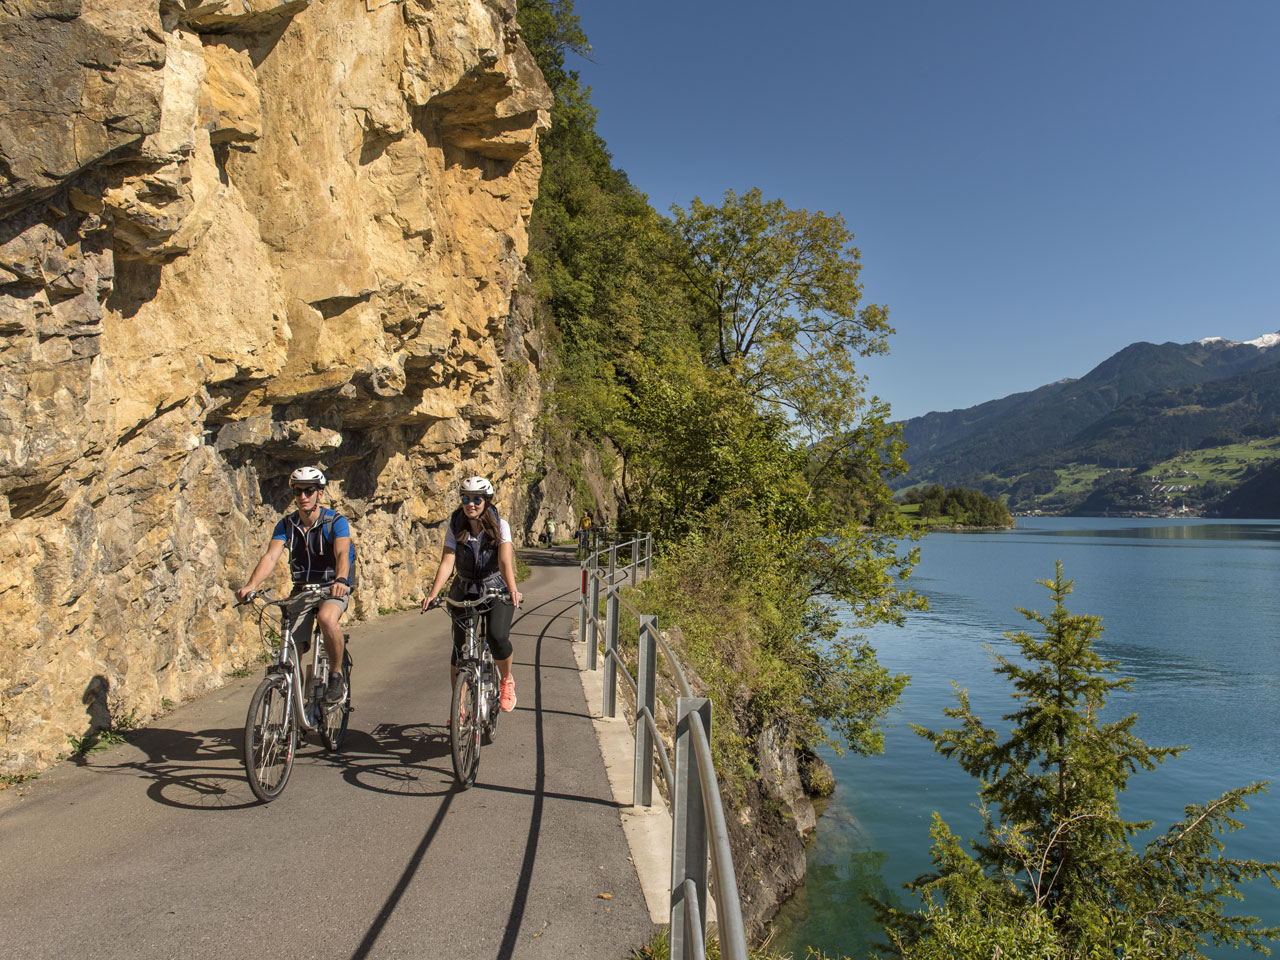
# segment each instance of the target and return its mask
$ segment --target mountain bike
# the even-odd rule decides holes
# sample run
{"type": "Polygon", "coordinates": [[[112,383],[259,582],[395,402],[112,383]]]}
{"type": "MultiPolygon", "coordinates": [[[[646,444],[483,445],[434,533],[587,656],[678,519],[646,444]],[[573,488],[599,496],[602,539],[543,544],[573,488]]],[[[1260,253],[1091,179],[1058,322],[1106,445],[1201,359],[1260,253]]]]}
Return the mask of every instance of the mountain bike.
{"type": "Polygon", "coordinates": [[[253,605],[257,611],[264,642],[274,641],[265,624],[267,610],[272,607],[280,609],[279,643],[263,678],[252,696],[246,719],[243,759],[251,790],[264,804],[280,796],[289,779],[299,738],[308,732],[318,732],[327,751],[338,751],[347,730],[351,707],[351,660],[349,648],[343,650],[343,672],[347,682],[343,701],[326,703],[325,690],[331,668],[317,617],[312,617],[310,634],[299,643],[293,635],[293,627],[308,613],[316,610],[329,595],[329,583],[301,585],[290,598],[274,599],[264,592],[250,595],[241,605],[253,605]],[[311,663],[303,671],[299,654],[311,653],[311,663]]]}
{"type": "Polygon", "coordinates": [[[451,703],[450,734],[453,769],[458,782],[465,790],[474,783],[478,769],[481,744],[490,744],[496,739],[500,708],[500,680],[486,637],[487,619],[483,616],[503,594],[487,590],[480,597],[470,600],[459,601],[439,596],[431,606],[445,605],[450,618],[464,629],[465,637],[458,659],[451,703]]]}

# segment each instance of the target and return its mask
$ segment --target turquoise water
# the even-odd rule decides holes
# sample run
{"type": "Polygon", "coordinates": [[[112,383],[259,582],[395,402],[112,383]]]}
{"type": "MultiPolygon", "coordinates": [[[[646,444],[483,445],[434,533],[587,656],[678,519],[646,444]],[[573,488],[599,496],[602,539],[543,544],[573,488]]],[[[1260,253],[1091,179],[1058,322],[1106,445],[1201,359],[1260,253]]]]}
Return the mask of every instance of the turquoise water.
{"type": "MultiPolygon", "coordinates": [[[[1137,734],[1152,746],[1186,745],[1189,749],[1154,772],[1135,774],[1121,800],[1127,818],[1152,819],[1160,832],[1181,816],[1185,803],[1201,803],[1254,780],[1271,780],[1274,792],[1255,797],[1243,819],[1246,827],[1228,838],[1227,855],[1280,860],[1280,523],[1022,517],[1012,531],[934,534],[922,541],[922,557],[910,584],[932,603],[929,612],[912,615],[906,628],[880,628],[868,634],[884,666],[913,677],[900,706],[887,720],[885,755],[873,758],[826,755],[836,774],[838,789],[822,814],[810,852],[806,885],[779,915],[773,946],[803,958],[808,944],[838,956],[864,957],[881,934],[861,896],[866,892],[908,904],[900,885],[929,869],[929,818],[936,809],[960,836],[976,836],[975,782],[910,729],[911,722],[938,730],[948,723],[941,710],[953,702],[952,680],[968,690],[974,711],[992,726],[1013,704],[983,645],[1010,656],[1015,652],[1004,632],[1034,628],[1014,608],[1050,609],[1048,594],[1035,580],[1052,578],[1057,558],[1076,587],[1066,604],[1072,612],[1102,615],[1105,631],[1097,644],[1101,656],[1121,662],[1120,675],[1136,678],[1133,691],[1113,696],[1107,714],[1138,713],[1137,734]]],[[[1280,925],[1280,893],[1264,883],[1251,885],[1240,911],[1280,925]]],[[[1209,956],[1248,956],[1228,949],[1209,956]]]]}

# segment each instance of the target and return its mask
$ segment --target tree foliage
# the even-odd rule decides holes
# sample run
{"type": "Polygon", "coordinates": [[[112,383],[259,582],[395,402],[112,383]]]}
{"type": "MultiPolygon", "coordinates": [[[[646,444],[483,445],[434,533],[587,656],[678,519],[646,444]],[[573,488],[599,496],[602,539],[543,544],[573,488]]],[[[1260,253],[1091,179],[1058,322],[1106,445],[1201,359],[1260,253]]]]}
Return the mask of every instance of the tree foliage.
{"type": "Polygon", "coordinates": [[[990,498],[980,491],[963,488],[944,489],[941,485],[933,485],[923,488],[913,488],[901,497],[904,504],[919,504],[918,516],[923,520],[933,520],[944,518],[954,523],[967,526],[1006,527],[1012,525],[1013,520],[1007,508],[1001,501],[990,498]]]}
{"type": "Polygon", "coordinates": [[[860,255],[842,216],[789,209],[780,199],[766,201],[757,187],[740,195],[729,189],[718,207],[694,197],[687,210],[673,207],[671,256],[689,291],[707,362],[732,371],[748,393],[789,410],[801,426],[821,435],[822,426],[808,420],[830,400],[846,397],[850,385],[861,386],[863,380],[854,367],[854,357],[887,352],[888,310],[879,304],[858,308],[862,295],[860,255]]]}
{"type": "Polygon", "coordinates": [[[878,905],[891,934],[892,955],[913,958],[934,957],[946,928],[981,930],[987,917],[1011,924],[1010,937],[1053,928],[1044,956],[1152,958],[1197,957],[1210,944],[1263,948],[1280,930],[1258,926],[1258,918],[1227,914],[1227,902],[1239,898],[1239,884],[1262,876],[1280,886],[1280,863],[1226,858],[1221,835],[1238,829],[1247,798],[1265,788],[1260,782],[1228,791],[1208,804],[1186,806],[1184,818],[1139,851],[1130,842],[1152,824],[1122,818],[1118,800],[1133,773],[1154,768],[1183,749],[1149,746],[1134,733],[1136,714],[1104,723],[1102,711],[1111,693],[1131,688],[1132,679],[1115,677],[1117,662],[1102,659],[1093,646],[1102,629],[1099,617],[1069,613],[1064,602],[1073,589],[1058,563],[1053,580],[1042,581],[1054,603],[1051,612],[1019,611],[1043,629],[1043,639],[1021,632],[1007,635],[1022,652],[1022,663],[997,655],[995,671],[1009,680],[1017,708],[1004,718],[1012,727],[1003,737],[974,714],[963,690],[946,714],[961,724],[941,731],[917,730],[979,781],[985,828],[970,853],[936,813],[932,829],[934,870],[908,885],[928,901],[924,912],[908,913],[878,905]]]}
{"type": "Polygon", "coordinates": [[[544,170],[533,214],[528,264],[557,357],[547,415],[570,432],[616,452],[621,469],[623,526],[654,531],[663,552],[653,584],[672,583],[666,608],[705,655],[701,669],[741,677],[735,665],[752,664],[752,687],[737,704],[755,723],[778,722],[808,746],[827,741],[868,751],[880,748],[876,724],[906,680],[885,674],[866,643],[837,629],[834,603],[845,603],[852,628],[898,619],[923,601],[902,585],[916,555],[897,546],[912,536],[894,509],[889,481],[905,470],[900,439],[884,403],[868,395],[854,359],[886,349],[887,310],[861,304],[859,254],[841,217],[792,209],[753,190],[714,206],[698,200],[664,218],[616,167],[595,127],[595,110],[565,55],[589,50],[570,0],[528,0],[518,8],[522,32],[555,93],[551,131],[542,139],[544,170]],[[679,598],[671,570],[698,579],[700,604],[692,609],[679,598]],[[696,628],[709,608],[743,627],[736,638],[710,624],[704,637],[696,628]]]}

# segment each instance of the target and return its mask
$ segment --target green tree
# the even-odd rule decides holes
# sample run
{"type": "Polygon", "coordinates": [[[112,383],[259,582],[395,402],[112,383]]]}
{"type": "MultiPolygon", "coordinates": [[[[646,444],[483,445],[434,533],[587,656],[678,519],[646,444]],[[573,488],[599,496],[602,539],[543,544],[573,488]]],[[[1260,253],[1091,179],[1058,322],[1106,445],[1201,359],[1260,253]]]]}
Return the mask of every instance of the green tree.
{"type": "Polygon", "coordinates": [[[670,338],[681,338],[688,308],[666,262],[654,252],[667,240],[663,220],[614,162],[603,139],[595,131],[597,113],[577,72],[567,67],[568,55],[587,56],[591,51],[571,0],[522,0],[517,11],[522,34],[554,94],[550,129],[539,138],[544,168],[530,223],[530,249],[526,260],[548,337],[554,348],[554,361],[541,369],[550,414],[573,434],[598,443],[612,438],[627,402],[626,391],[640,358],[662,349],[670,338]]]}
{"type": "Polygon", "coordinates": [[[1101,714],[1111,692],[1130,689],[1133,680],[1114,676],[1118,663],[1100,658],[1093,646],[1102,629],[1100,617],[1070,614],[1063,603],[1072,590],[1058,563],[1052,580],[1042,581],[1054,603],[1052,612],[1019,611],[1044,629],[1043,640],[1022,632],[1008,634],[1026,661],[1019,663],[996,654],[995,672],[1009,679],[1018,707],[1004,718],[1012,727],[1004,738],[974,715],[964,691],[957,691],[958,705],[945,712],[962,725],[938,732],[916,729],[979,781],[985,825],[970,854],[936,813],[932,830],[934,871],[908,885],[928,901],[924,912],[908,913],[878,905],[891,937],[891,955],[914,958],[933,957],[943,926],[980,930],[985,918],[1003,918],[1017,935],[1040,930],[1046,918],[1053,926],[1053,946],[1065,960],[1100,957],[1152,958],[1199,957],[1207,944],[1245,945],[1266,952],[1264,942],[1280,935],[1280,928],[1259,926],[1258,918],[1227,915],[1226,901],[1239,897],[1238,884],[1263,876],[1280,886],[1280,863],[1227,858],[1219,835],[1240,828],[1236,815],[1247,808],[1245,798],[1266,789],[1262,782],[1231,790],[1206,805],[1187,805],[1184,818],[1138,852],[1129,841],[1152,824],[1123,819],[1118,799],[1133,772],[1152,769],[1184,748],[1150,747],[1135,735],[1136,714],[1104,723],[1101,714]]]}
{"type": "Polygon", "coordinates": [[[751,681],[745,693],[729,705],[742,723],[717,725],[717,732],[737,728],[747,744],[766,723],[779,723],[803,745],[834,741],[868,752],[880,748],[875,725],[906,681],[883,672],[866,642],[838,633],[835,604],[846,602],[853,628],[896,619],[923,601],[902,585],[916,554],[897,555],[898,543],[910,537],[893,506],[887,480],[903,472],[902,443],[885,404],[867,394],[854,357],[884,351],[889,329],[884,307],[859,307],[858,254],[842,218],[787,209],[780,201],[764,202],[757,189],[715,208],[697,202],[665,221],[617,168],[595,129],[596,111],[566,57],[590,51],[570,0],[524,0],[517,11],[523,35],[555,94],[551,128],[541,139],[544,167],[530,228],[529,268],[555,361],[540,370],[547,406],[543,429],[570,439],[543,447],[560,457],[584,439],[619,455],[624,526],[654,531],[664,551],[652,583],[705,581],[700,604],[687,609],[674,586],[666,608],[695,639],[703,610],[722,611],[707,625],[701,669],[751,681]],[[743,627],[737,636],[718,628],[731,620],[743,627]]]}
{"type": "Polygon", "coordinates": [[[880,305],[858,306],[862,296],[860,254],[842,217],[790,209],[780,200],[765,201],[758,187],[740,196],[729,190],[718,208],[694,198],[687,211],[673,206],[672,228],[676,239],[668,254],[687,284],[707,361],[731,370],[749,392],[790,411],[800,427],[821,436],[824,431],[815,416],[837,421],[841,402],[857,408],[865,379],[854,367],[854,357],[887,352],[888,310],[880,305]]]}

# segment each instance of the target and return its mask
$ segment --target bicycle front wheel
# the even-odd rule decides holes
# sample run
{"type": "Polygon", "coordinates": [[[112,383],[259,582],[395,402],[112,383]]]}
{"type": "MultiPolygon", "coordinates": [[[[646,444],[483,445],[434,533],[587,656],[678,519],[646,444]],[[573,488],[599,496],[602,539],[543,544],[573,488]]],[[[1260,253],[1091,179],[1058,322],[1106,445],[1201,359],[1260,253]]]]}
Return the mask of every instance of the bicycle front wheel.
{"type": "Polygon", "coordinates": [[[255,796],[263,803],[272,802],[283,790],[290,775],[294,759],[297,736],[297,727],[289,710],[287,680],[281,674],[264,678],[253,695],[247,715],[244,736],[244,762],[249,784],[255,796]]]}
{"type": "Polygon", "coordinates": [[[343,669],[346,682],[346,690],[344,698],[340,703],[332,704],[326,703],[322,708],[324,714],[320,732],[327,751],[338,751],[346,734],[351,706],[351,659],[348,651],[344,651],[343,660],[343,669]]]}
{"type": "Polygon", "coordinates": [[[454,773],[458,782],[464,789],[470,787],[475,781],[479,763],[481,728],[479,712],[479,682],[474,670],[464,669],[457,674],[452,698],[450,732],[454,773]]]}

